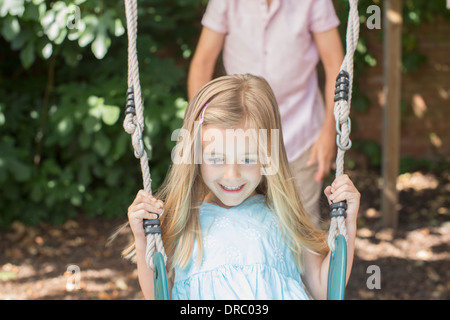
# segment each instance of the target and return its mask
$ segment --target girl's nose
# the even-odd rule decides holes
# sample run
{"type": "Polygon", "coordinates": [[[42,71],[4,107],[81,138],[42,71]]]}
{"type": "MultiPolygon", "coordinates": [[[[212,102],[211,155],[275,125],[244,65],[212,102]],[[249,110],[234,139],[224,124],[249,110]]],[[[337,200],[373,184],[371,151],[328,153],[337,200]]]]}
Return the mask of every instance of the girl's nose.
{"type": "Polygon", "coordinates": [[[241,177],[240,169],[238,164],[234,163],[232,164],[226,164],[225,167],[225,171],[223,177],[224,179],[229,180],[233,180],[241,177]]]}

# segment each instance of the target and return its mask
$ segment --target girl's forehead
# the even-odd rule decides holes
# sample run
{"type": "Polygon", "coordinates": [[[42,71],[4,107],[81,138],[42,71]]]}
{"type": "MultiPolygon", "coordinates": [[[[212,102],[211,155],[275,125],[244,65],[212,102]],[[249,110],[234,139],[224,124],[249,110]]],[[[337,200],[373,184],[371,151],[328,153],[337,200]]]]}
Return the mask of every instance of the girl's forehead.
{"type": "Polygon", "coordinates": [[[255,151],[257,150],[258,130],[241,125],[232,128],[228,128],[221,126],[207,125],[202,128],[202,149],[214,147],[216,151],[225,152],[230,148],[237,149],[244,149],[248,152],[255,151]]]}
{"type": "Polygon", "coordinates": [[[230,126],[230,127],[211,124],[208,124],[202,127],[202,140],[210,140],[210,136],[220,135],[224,137],[232,135],[242,137],[246,136],[249,137],[253,136],[257,137],[258,133],[258,129],[249,126],[243,121],[235,126],[230,126]]]}
{"type": "Polygon", "coordinates": [[[210,123],[204,124],[202,128],[203,132],[210,130],[217,130],[236,129],[241,129],[245,131],[246,130],[252,128],[249,126],[249,122],[245,119],[242,120],[242,121],[232,126],[226,125],[227,124],[222,125],[210,123]]]}

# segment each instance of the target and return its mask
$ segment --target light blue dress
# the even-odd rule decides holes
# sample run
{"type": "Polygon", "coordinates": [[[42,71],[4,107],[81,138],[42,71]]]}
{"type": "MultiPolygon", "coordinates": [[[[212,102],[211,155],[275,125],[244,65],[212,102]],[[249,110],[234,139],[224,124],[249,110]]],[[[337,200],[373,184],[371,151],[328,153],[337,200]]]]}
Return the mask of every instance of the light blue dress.
{"type": "Polygon", "coordinates": [[[198,249],[196,241],[194,247],[192,257],[186,268],[182,269],[175,267],[175,275],[172,299],[176,300],[221,299],[309,299],[303,287],[299,271],[294,261],[293,255],[282,237],[277,219],[265,204],[264,196],[258,194],[247,199],[239,205],[228,209],[209,203],[203,202],[199,209],[200,221],[203,239],[203,256],[200,266],[196,261],[198,249]]]}

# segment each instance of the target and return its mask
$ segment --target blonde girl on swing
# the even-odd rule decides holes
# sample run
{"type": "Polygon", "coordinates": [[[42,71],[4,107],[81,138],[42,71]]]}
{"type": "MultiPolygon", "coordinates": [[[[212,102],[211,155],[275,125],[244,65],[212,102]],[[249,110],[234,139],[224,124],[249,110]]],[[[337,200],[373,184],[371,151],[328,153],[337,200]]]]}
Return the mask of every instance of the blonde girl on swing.
{"type": "MultiPolygon", "coordinates": [[[[188,105],[180,137],[172,155],[173,162],[165,181],[154,197],[141,189],[128,210],[128,218],[135,240],[134,244],[139,280],[145,298],[154,299],[152,270],[147,267],[145,259],[146,240],[143,227],[143,219],[154,219],[160,216],[163,242],[168,258],[167,266],[172,299],[327,299],[327,279],[330,256],[325,232],[315,229],[296,192],[284,147],[278,106],[271,88],[263,78],[247,74],[221,77],[206,83],[188,105]]],[[[352,268],[360,194],[347,175],[341,175],[323,191],[330,202],[347,201],[347,282],[352,268]]]]}

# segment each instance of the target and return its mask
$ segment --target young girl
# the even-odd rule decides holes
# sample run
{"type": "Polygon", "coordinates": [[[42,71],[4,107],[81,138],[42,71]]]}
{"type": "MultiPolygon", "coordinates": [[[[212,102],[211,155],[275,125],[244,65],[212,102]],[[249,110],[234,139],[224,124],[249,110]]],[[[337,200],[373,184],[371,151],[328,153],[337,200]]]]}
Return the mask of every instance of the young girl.
{"type": "MultiPolygon", "coordinates": [[[[162,238],[168,258],[168,271],[174,271],[172,299],[308,299],[303,283],[312,297],[318,299],[326,299],[327,281],[330,255],[324,231],[315,230],[296,193],[285,152],[277,103],[270,87],[264,79],[247,74],[221,77],[210,82],[203,87],[188,105],[182,131],[188,133],[179,140],[174,153],[176,158],[162,187],[154,197],[140,190],[127,212],[134,238],[140,286],[146,298],[153,299],[153,276],[145,261],[145,250],[146,242],[143,229],[143,219],[154,219],[161,215],[162,238]]],[[[360,195],[347,175],[338,178],[324,191],[329,200],[337,202],[346,200],[348,205],[346,223],[348,239],[347,281],[352,267],[357,216],[360,195]]]]}

